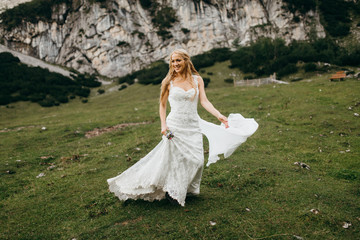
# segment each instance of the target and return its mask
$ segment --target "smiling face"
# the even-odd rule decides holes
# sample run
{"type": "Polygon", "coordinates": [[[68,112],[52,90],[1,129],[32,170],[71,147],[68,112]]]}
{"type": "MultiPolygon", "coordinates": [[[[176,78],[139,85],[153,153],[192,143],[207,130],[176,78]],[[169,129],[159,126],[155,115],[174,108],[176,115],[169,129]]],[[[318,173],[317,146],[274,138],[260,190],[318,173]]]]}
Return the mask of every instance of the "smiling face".
{"type": "Polygon", "coordinates": [[[172,66],[176,73],[182,73],[184,71],[185,67],[185,61],[179,54],[175,53],[171,56],[171,62],[172,66]]]}

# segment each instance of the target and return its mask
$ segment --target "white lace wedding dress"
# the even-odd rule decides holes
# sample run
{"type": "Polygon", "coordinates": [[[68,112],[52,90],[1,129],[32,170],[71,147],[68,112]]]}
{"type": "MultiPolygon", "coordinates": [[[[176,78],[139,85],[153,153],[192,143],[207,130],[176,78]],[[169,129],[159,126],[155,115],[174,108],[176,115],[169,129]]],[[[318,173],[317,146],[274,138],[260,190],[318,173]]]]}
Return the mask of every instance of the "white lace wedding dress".
{"type": "MultiPolygon", "coordinates": [[[[149,201],[164,199],[166,192],[181,205],[185,206],[185,199],[187,194],[199,194],[201,177],[204,164],[204,158],[202,134],[205,134],[209,140],[209,159],[208,164],[215,162],[219,159],[217,155],[222,153],[227,158],[242,143],[251,135],[255,132],[258,126],[254,119],[245,119],[239,114],[230,114],[229,119],[229,128],[204,121],[198,116],[197,109],[199,92],[196,88],[196,95],[194,99],[195,89],[191,89],[187,91],[179,87],[173,86],[172,81],[168,99],[170,104],[171,110],[166,119],[167,125],[175,136],[170,140],[163,136],[161,141],[153,150],[131,167],[118,176],[108,179],[109,188],[120,200],[135,199],[143,199],[149,201]]],[[[194,76],[195,86],[199,86],[195,76],[194,76]]]]}

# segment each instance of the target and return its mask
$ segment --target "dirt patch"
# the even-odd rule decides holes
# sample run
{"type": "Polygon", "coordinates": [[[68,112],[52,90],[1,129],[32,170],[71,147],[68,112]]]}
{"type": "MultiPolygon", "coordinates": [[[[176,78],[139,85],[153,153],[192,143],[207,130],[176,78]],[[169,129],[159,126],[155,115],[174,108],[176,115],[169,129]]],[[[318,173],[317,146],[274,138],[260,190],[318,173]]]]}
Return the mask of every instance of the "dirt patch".
{"type": "Polygon", "coordinates": [[[113,126],[102,128],[95,128],[94,130],[86,132],[85,135],[86,138],[90,138],[102,135],[102,134],[113,131],[127,127],[132,126],[140,125],[151,124],[151,122],[139,122],[137,123],[126,123],[120,124],[113,126]]]}

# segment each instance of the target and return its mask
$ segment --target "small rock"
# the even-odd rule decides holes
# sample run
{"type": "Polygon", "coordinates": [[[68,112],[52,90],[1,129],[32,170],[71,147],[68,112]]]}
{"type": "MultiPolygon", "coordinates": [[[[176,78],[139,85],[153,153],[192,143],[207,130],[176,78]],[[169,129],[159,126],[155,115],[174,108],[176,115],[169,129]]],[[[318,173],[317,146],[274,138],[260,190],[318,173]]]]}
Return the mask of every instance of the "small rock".
{"type": "Polygon", "coordinates": [[[137,151],[139,151],[142,150],[138,147],[134,149],[137,151]]]}
{"type": "Polygon", "coordinates": [[[65,175],[61,175],[61,178],[63,178],[67,176],[68,175],[63,174],[65,175]]]}
{"type": "Polygon", "coordinates": [[[344,151],[339,151],[339,153],[343,154],[344,153],[346,152],[344,151]]]}
{"type": "Polygon", "coordinates": [[[47,170],[50,170],[56,167],[56,165],[52,165],[48,167],[47,170]]]}
{"type": "Polygon", "coordinates": [[[294,165],[299,165],[299,166],[308,170],[310,170],[310,166],[302,162],[294,162],[294,165]]]}
{"type": "Polygon", "coordinates": [[[322,89],[319,89],[319,92],[322,92],[322,89]]]}
{"type": "Polygon", "coordinates": [[[309,211],[317,215],[318,213],[319,215],[319,210],[315,209],[312,209],[309,211]]]}
{"type": "Polygon", "coordinates": [[[249,208],[245,208],[246,211],[250,212],[251,210],[249,208]]]}
{"type": "Polygon", "coordinates": [[[107,145],[109,145],[109,146],[113,144],[110,142],[108,142],[107,145]]]}
{"type": "Polygon", "coordinates": [[[352,110],[352,107],[350,106],[347,108],[350,110],[352,110]]]}
{"type": "Polygon", "coordinates": [[[21,162],[23,160],[16,160],[16,162],[21,162]]]}
{"type": "Polygon", "coordinates": [[[295,235],[293,235],[293,237],[299,240],[303,240],[303,238],[299,236],[295,235]]]}
{"type": "Polygon", "coordinates": [[[216,222],[211,221],[209,222],[211,226],[215,226],[216,224],[216,222]]]}
{"type": "Polygon", "coordinates": [[[45,173],[41,173],[37,176],[36,177],[36,178],[40,178],[45,176],[45,173]]]}
{"type": "Polygon", "coordinates": [[[344,151],[346,152],[350,152],[352,150],[348,149],[346,150],[344,151]]]}
{"type": "Polygon", "coordinates": [[[360,116],[359,113],[354,113],[354,116],[359,117],[360,116]]]}
{"type": "Polygon", "coordinates": [[[344,222],[342,226],[343,228],[347,229],[351,226],[353,225],[349,222],[344,222]]]}
{"type": "Polygon", "coordinates": [[[42,127],[41,130],[44,131],[48,129],[46,127],[42,127]]]}
{"type": "Polygon", "coordinates": [[[134,108],[135,111],[138,111],[138,108],[134,108]]]}

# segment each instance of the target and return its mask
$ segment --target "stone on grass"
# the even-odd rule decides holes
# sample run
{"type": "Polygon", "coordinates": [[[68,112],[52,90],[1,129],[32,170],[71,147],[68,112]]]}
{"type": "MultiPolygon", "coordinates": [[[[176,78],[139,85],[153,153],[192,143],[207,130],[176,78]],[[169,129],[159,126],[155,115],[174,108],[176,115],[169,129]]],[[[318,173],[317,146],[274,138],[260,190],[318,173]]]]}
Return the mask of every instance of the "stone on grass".
{"type": "Polygon", "coordinates": [[[36,178],[40,178],[45,176],[45,173],[41,173],[37,176],[36,177],[36,178]]]}
{"type": "Polygon", "coordinates": [[[212,221],[209,222],[211,226],[215,226],[216,224],[216,222],[212,221]]]}

